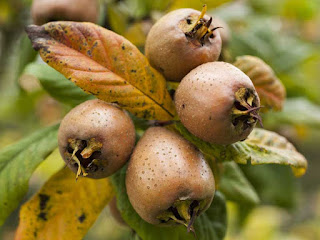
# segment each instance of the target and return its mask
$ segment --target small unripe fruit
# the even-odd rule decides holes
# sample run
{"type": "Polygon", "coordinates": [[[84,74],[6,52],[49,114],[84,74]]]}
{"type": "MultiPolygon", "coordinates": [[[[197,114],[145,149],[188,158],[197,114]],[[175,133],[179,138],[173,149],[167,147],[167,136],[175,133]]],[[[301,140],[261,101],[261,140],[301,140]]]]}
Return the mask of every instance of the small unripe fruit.
{"type": "Polygon", "coordinates": [[[117,206],[117,201],[116,197],[112,197],[114,198],[109,202],[109,209],[112,216],[120,225],[125,226],[127,227],[128,225],[127,224],[122,217],[120,212],[117,206]]]}
{"type": "Polygon", "coordinates": [[[178,114],[183,125],[194,135],[207,142],[221,144],[230,144],[247,138],[257,121],[262,121],[258,113],[260,106],[260,101],[253,84],[249,77],[240,70],[229,63],[221,62],[213,62],[204,64],[196,68],[183,78],[175,94],[175,103],[178,114]]]}
{"type": "Polygon", "coordinates": [[[218,27],[212,19],[205,15],[206,6],[204,9],[202,13],[193,9],[181,9],[173,11],[162,17],[151,29],[147,37],[145,48],[146,55],[149,60],[151,65],[157,69],[170,81],[179,81],[190,71],[194,68],[203,63],[215,61],[218,59],[221,51],[221,40],[219,31],[215,31],[218,27]]]}
{"type": "Polygon", "coordinates": [[[156,224],[169,225],[178,223],[187,226],[188,230],[192,229],[192,224],[195,218],[207,209],[211,205],[215,190],[214,178],[211,170],[202,153],[193,145],[181,136],[162,127],[153,127],[148,129],[138,143],[131,157],[127,171],[126,178],[126,186],[129,199],[133,207],[140,216],[146,221],[152,224],[156,224]]]}
{"type": "Polygon", "coordinates": [[[129,158],[135,143],[135,130],[133,122],[126,112],[112,104],[96,99],[84,102],[73,109],[65,116],[61,123],[58,134],[58,141],[60,153],[64,160],[71,170],[77,173],[77,177],[81,174],[93,178],[102,178],[110,176],[124,165],[129,158]]]}
{"type": "Polygon", "coordinates": [[[65,20],[68,21],[91,22],[95,23],[98,19],[99,13],[99,0],[33,0],[31,9],[31,13],[34,24],[41,25],[51,21],[65,20]]]}

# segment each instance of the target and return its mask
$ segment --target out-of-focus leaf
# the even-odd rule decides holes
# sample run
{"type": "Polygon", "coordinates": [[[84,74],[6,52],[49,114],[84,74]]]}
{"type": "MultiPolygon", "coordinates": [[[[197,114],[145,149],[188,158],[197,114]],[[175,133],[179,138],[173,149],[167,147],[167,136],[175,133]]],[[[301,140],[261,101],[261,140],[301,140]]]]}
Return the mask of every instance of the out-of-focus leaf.
{"type": "Polygon", "coordinates": [[[238,203],[245,204],[254,205],[259,204],[260,200],[255,190],[243,173],[239,167],[235,162],[226,162],[222,165],[224,166],[223,173],[221,178],[219,190],[225,195],[228,200],[234,201],[238,203]]]}
{"type": "Polygon", "coordinates": [[[77,105],[87,100],[94,98],[93,96],[86,93],[78,87],[73,83],[69,81],[60,73],[46,64],[35,63],[31,63],[24,69],[24,74],[30,74],[37,77],[44,89],[53,97],[59,101],[73,106],[77,105]]]}
{"type": "Polygon", "coordinates": [[[246,165],[240,165],[241,169],[246,177],[254,187],[258,194],[263,204],[267,204],[276,205],[284,208],[291,209],[295,206],[297,197],[297,187],[296,180],[289,167],[285,166],[267,165],[254,166],[246,165]]]}
{"type": "MultiPolygon", "coordinates": [[[[277,111],[281,110],[283,106],[285,99],[286,95],[286,91],[281,81],[277,77],[274,72],[269,65],[267,65],[264,61],[257,57],[251,56],[246,55],[246,56],[237,57],[236,62],[234,62],[234,65],[244,72],[252,81],[257,91],[261,101],[261,105],[268,108],[272,108],[277,111]]],[[[263,107],[262,110],[266,110],[263,107]]]]}
{"type": "Polygon", "coordinates": [[[302,154],[300,154],[289,141],[276,133],[262,129],[255,128],[244,142],[239,142],[225,146],[221,145],[207,143],[194,136],[180,123],[176,123],[176,127],[185,138],[197,146],[202,151],[206,154],[213,156],[219,160],[224,161],[234,161],[240,164],[245,164],[249,163],[253,165],[266,164],[273,164],[288,165],[292,167],[294,174],[298,177],[304,175],[307,168],[307,161],[302,154]]]}
{"type": "Polygon", "coordinates": [[[278,113],[272,112],[268,113],[263,116],[264,122],[269,128],[275,128],[281,126],[279,125],[284,125],[303,126],[311,128],[320,128],[320,106],[312,103],[304,98],[292,98],[286,100],[283,111],[278,113]]]}
{"type": "MultiPolygon", "coordinates": [[[[143,240],[160,240],[164,239],[177,240],[183,239],[184,240],[194,239],[193,233],[188,233],[184,226],[160,227],[147,223],[136,213],[131,204],[126,193],[125,178],[126,166],[112,176],[112,181],[116,191],[117,205],[121,213],[123,218],[127,223],[139,236],[143,240]]],[[[226,208],[224,196],[217,190],[213,201],[209,209],[197,218],[194,225],[197,236],[198,239],[205,240],[221,240],[224,238],[226,231],[226,208]]]]}
{"type": "Polygon", "coordinates": [[[109,102],[115,102],[125,109],[140,117],[147,119],[170,120],[175,116],[175,108],[170,96],[166,88],[166,83],[164,77],[158,72],[150,66],[148,61],[144,55],[133,45],[129,41],[113,32],[91,23],[61,22],[53,22],[40,26],[28,26],[27,31],[35,49],[39,50],[42,58],[50,65],[87,92],[91,93],[100,99],[109,102]]]}
{"type": "Polygon", "coordinates": [[[127,28],[127,20],[128,16],[115,4],[109,4],[111,5],[107,7],[107,15],[110,26],[112,30],[119,34],[123,35],[125,32],[127,28]]]}
{"type": "Polygon", "coordinates": [[[291,71],[309,58],[310,58],[313,53],[311,46],[297,39],[287,35],[277,29],[271,27],[279,25],[278,19],[262,17],[251,16],[245,16],[242,24],[247,27],[242,28],[233,34],[230,46],[233,56],[252,55],[264,59],[265,62],[270,65],[277,75],[291,71]]]}
{"type": "Polygon", "coordinates": [[[205,4],[207,4],[208,9],[217,7],[225,3],[232,1],[233,0],[201,0],[203,1],[195,0],[173,0],[173,2],[171,6],[170,5],[170,10],[172,10],[182,8],[192,8],[197,9],[201,11],[202,6],[205,4]]]}
{"type": "Polygon", "coordinates": [[[8,146],[0,151],[0,225],[2,225],[11,212],[16,208],[28,190],[28,182],[32,174],[40,163],[57,147],[57,136],[58,124],[41,130],[15,144],[8,146]]]}
{"type": "Polygon", "coordinates": [[[17,79],[23,71],[27,64],[28,64],[35,60],[36,56],[37,56],[37,52],[33,49],[29,39],[28,38],[26,34],[25,34],[21,37],[20,41],[19,52],[18,63],[16,69],[17,79]]]}
{"type": "Polygon", "coordinates": [[[20,222],[14,239],[19,240],[53,239],[58,240],[66,239],[81,240],[100,214],[102,210],[112,198],[114,194],[111,184],[107,178],[101,179],[80,178],[77,182],[75,179],[75,174],[67,168],[64,168],[50,178],[41,189],[33,198],[23,205],[20,211],[20,222]]]}

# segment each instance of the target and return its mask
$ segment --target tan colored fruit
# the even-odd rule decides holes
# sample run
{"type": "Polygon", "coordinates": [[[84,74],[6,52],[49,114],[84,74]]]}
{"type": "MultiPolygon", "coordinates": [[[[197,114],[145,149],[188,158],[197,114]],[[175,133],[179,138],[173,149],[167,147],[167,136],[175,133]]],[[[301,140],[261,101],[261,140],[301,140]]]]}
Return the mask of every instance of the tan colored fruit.
{"type": "Polygon", "coordinates": [[[99,13],[99,0],[33,0],[31,9],[31,13],[34,24],[41,25],[51,21],[65,20],[68,21],[91,22],[95,23],[98,19],[99,13]]]}
{"type": "Polygon", "coordinates": [[[126,178],[126,186],[129,199],[133,207],[140,216],[146,221],[152,224],[156,224],[169,225],[178,223],[187,226],[188,230],[192,230],[192,224],[195,218],[207,209],[211,205],[215,190],[214,178],[211,170],[202,153],[196,147],[179,135],[162,127],[153,127],[148,129],[138,143],[131,157],[127,171],[126,178]]]}
{"type": "Polygon", "coordinates": [[[128,226],[127,224],[122,217],[120,212],[117,206],[117,200],[115,196],[109,203],[109,206],[110,212],[113,217],[120,225],[124,226],[128,226]]]}
{"type": "Polygon", "coordinates": [[[221,40],[219,31],[215,31],[217,26],[210,16],[205,15],[206,8],[205,7],[202,13],[193,9],[186,8],[173,11],[162,17],[151,29],[147,37],[145,48],[146,55],[152,66],[159,70],[170,81],[179,81],[190,71],[194,68],[203,63],[215,61],[218,59],[221,51],[221,40]]]}
{"type": "Polygon", "coordinates": [[[183,78],[175,94],[175,103],[178,114],[184,126],[193,134],[203,140],[211,143],[224,144],[230,144],[247,138],[257,121],[261,121],[258,112],[260,108],[260,101],[255,89],[249,77],[240,70],[229,63],[221,62],[213,62],[204,64],[196,68],[183,78]]]}
{"type": "Polygon", "coordinates": [[[79,105],[70,111],[61,122],[58,134],[58,142],[61,155],[70,169],[79,175],[87,176],[93,178],[102,178],[110,176],[124,165],[129,158],[135,143],[135,129],[132,121],[128,114],[114,105],[96,99],[87,101],[79,105]]]}

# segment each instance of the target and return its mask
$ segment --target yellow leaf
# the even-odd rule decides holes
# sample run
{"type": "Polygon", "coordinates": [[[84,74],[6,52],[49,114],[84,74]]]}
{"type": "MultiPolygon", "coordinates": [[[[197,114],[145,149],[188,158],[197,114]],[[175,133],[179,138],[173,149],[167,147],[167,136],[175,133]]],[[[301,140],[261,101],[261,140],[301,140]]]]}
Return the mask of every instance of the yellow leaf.
{"type": "Polygon", "coordinates": [[[15,240],[52,240],[81,240],[99,215],[102,210],[114,196],[114,192],[108,179],[100,179],[98,180],[86,178],[81,178],[75,182],[75,175],[68,168],[64,168],[54,175],[49,180],[35,196],[21,207],[20,214],[20,221],[15,238],[15,240]]]}
{"type": "Polygon", "coordinates": [[[175,108],[172,100],[166,88],[166,82],[164,78],[161,74],[151,67],[147,59],[133,44],[123,37],[113,32],[91,23],[63,22],[54,22],[39,26],[32,25],[27,28],[27,32],[32,42],[35,49],[39,51],[43,60],[85,91],[94,95],[100,99],[109,102],[114,102],[135,115],[147,119],[170,120],[175,116],[175,108]]]}
{"type": "Polygon", "coordinates": [[[271,67],[264,62],[264,61],[257,57],[251,56],[241,56],[236,59],[234,65],[247,74],[252,81],[257,91],[261,101],[261,106],[266,106],[267,108],[262,108],[262,111],[266,111],[268,108],[272,108],[277,111],[280,111],[283,107],[284,102],[286,97],[286,92],[285,88],[282,83],[277,77],[271,67]]]}

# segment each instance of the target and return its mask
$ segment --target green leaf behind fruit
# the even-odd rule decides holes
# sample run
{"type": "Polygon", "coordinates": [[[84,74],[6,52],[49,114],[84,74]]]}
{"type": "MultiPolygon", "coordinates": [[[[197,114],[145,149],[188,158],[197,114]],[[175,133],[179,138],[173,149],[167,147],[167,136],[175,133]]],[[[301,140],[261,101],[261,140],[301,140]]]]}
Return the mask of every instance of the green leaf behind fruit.
{"type": "Polygon", "coordinates": [[[44,89],[54,98],[63,103],[73,106],[75,106],[87,100],[95,98],[93,96],[88,94],[78,87],[72,82],[68,80],[60,73],[46,64],[35,63],[31,63],[24,69],[24,74],[29,74],[37,77],[44,89]]]}
{"type": "Polygon", "coordinates": [[[223,167],[224,166],[220,184],[219,185],[219,190],[225,195],[228,200],[234,201],[238,203],[253,205],[259,204],[260,200],[258,195],[255,190],[246,177],[243,173],[239,166],[234,162],[227,162],[223,163],[223,167]]]}
{"type": "Polygon", "coordinates": [[[11,212],[18,206],[28,189],[28,183],[31,176],[37,167],[57,146],[57,132],[59,125],[55,125],[36,132],[30,136],[13,145],[6,147],[0,151],[0,225],[2,225],[11,212]]]}
{"type": "MultiPolygon", "coordinates": [[[[177,240],[195,240],[193,233],[188,233],[186,228],[183,226],[165,227],[161,227],[147,223],[136,213],[131,204],[126,193],[125,177],[127,166],[126,166],[112,176],[112,181],[116,191],[117,205],[121,213],[123,218],[128,224],[138,235],[143,240],[160,240],[164,239],[177,240]]],[[[206,212],[199,216],[195,222],[195,230],[197,235],[197,239],[202,240],[221,240],[224,238],[226,231],[226,209],[225,200],[223,194],[219,192],[216,192],[215,196],[210,208],[206,212]]]]}
{"type": "Polygon", "coordinates": [[[302,154],[301,155],[287,139],[273,132],[267,130],[255,128],[245,141],[232,144],[226,146],[222,145],[212,144],[205,142],[194,136],[179,122],[175,126],[185,138],[197,146],[202,151],[206,154],[210,155],[221,161],[234,161],[241,164],[246,164],[248,163],[253,165],[266,164],[273,164],[288,165],[292,167],[294,174],[298,177],[303,176],[307,168],[307,161],[302,154]]]}

